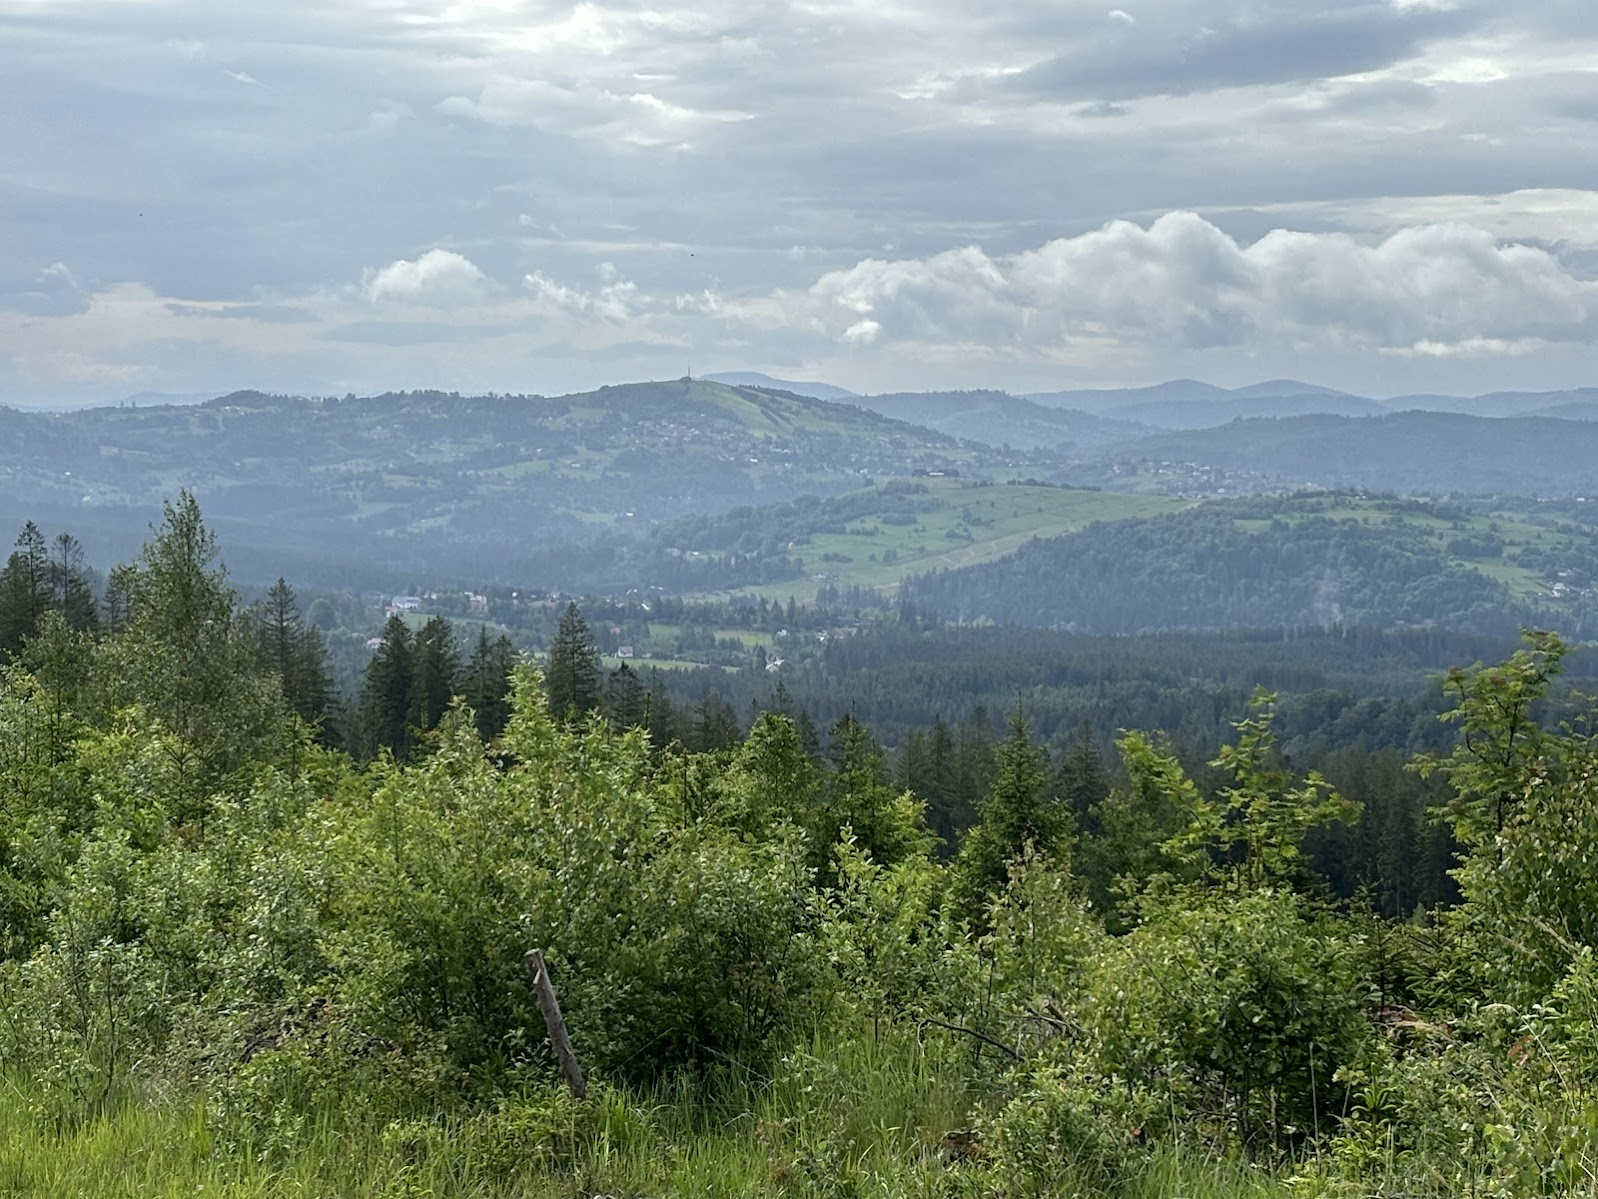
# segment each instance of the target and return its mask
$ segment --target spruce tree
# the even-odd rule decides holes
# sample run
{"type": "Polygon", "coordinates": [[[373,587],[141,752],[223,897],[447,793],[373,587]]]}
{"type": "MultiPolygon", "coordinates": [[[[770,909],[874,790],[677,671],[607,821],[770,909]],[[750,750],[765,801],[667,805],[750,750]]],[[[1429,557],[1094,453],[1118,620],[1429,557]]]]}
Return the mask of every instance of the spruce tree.
{"type": "Polygon", "coordinates": [[[648,699],[642,683],[637,674],[626,662],[622,662],[615,671],[610,672],[607,684],[606,711],[612,727],[623,732],[646,725],[648,718],[648,699]]]}
{"type": "Polygon", "coordinates": [[[400,616],[392,615],[383,629],[382,641],[367,668],[363,681],[360,704],[362,738],[368,753],[375,755],[381,748],[388,748],[400,760],[408,759],[411,746],[410,717],[414,682],[413,645],[409,628],[400,616]]]}
{"type": "Polygon", "coordinates": [[[82,547],[71,534],[62,531],[54,541],[47,568],[52,604],[61,614],[68,627],[78,632],[93,631],[99,627],[99,615],[92,585],[85,565],[82,547]]]}
{"type": "Polygon", "coordinates": [[[0,652],[16,654],[35,631],[42,616],[51,606],[48,553],[44,537],[35,524],[29,520],[18,536],[15,549],[0,574],[0,652]]]}
{"type": "Polygon", "coordinates": [[[278,674],[286,708],[319,730],[319,735],[326,743],[333,735],[329,718],[333,700],[333,686],[327,667],[325,646],[318,631],[304,622],[300,615],[294,590],[280,577],[255,613],[257,636],[268,665],[278,674]]]}
{"type": "Polygon", "coordinates": [[[435,615],[421,629],[414,639],[413,672],[409,722],[416,729],[425,730],[435,728],[451,702],[460,668],[460,656],[451,627],[441,616],[435,615]]]}
{"type": "Polygon", "coordinates": [[[1050,793],[1047,753],[1032,740],[1028,723],[1018,707],[1009,722],[1009,731],[995,752],[996,770],[992,784],[979,805],[980,823],[969,832],[959,853],[960,887],[968,915],[978,916],[984,898],[995,893],[1005,884],[1010,863],[1029,849],[1046,857],[1062,853],[1069,847],[1073,826],[1070,811],[1050,793]]]}
{"type": "Polygon", "coordinates": [[[551,650],[545,681],[551,714],[561,720],[581,717],[599,708],[602,700],[602,667],[592,635],[576,603],[570,602],[562,615],[551,650]]]}
{"type": "Polygon", "coordinates": [[[515,653],[510,639],[503,634],[490,641],[486,626],[479,626],[478,639],[468,660],[462,669],[458,689],[468,706],[472,709],[479,734],[487,742],[499,736],[507,726],[511,712],[510,697],[510,674],[515,662],[515,653]]]}

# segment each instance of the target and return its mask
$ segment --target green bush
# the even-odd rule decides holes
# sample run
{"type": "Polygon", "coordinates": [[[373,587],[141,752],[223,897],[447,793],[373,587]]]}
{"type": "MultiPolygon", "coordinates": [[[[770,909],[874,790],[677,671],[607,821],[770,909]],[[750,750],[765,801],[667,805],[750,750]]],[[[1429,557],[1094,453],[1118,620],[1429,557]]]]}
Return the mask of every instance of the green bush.
{"type": "Polygon", "coordinates": [[[1099,1072],[1121,1077],[1143,1103],[1142,1117],[1151,1127],[1173,1121],[1222,1135],[1229,1126],[1247,1147],[1284,1148],[1332,1131],[1348,1095],[1339,1073],[1369,1055],[1374,1034],[1364,1011],[1368,990],[1355,968],[1356,957],[1333,920],[1292,892],[1266,890],[1242,893],[1208,892],[1151,910],[1141,926],[1111,946],[1101,960],[1086,1017],[1094,1031],[1099,1072]]]}

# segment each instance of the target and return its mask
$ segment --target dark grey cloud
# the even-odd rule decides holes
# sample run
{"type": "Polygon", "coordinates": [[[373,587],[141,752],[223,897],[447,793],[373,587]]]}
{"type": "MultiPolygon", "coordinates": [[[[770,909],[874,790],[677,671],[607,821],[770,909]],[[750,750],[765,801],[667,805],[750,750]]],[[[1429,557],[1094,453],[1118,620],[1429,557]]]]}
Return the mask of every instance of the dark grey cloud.
{"type": "Polygon", "coordinates": [[[1129,100],[1143,97],[1182,95],[1230,88],[1309,81],[1383,69],[1410,57],[1430,42],[1468,32],[1484,23],[1484,11],[1478,6],[1401,8],[1383,0],[1325,0],[1309,5],[1293,0],[1259,0],[1220,12],[1206,12],[1208,6],[1164,5],[1148,20],[1107,21],[1103,33],[1064,49],[1005,81],[1005,86],[1023,94],[1062,100],[1129,100]]]}

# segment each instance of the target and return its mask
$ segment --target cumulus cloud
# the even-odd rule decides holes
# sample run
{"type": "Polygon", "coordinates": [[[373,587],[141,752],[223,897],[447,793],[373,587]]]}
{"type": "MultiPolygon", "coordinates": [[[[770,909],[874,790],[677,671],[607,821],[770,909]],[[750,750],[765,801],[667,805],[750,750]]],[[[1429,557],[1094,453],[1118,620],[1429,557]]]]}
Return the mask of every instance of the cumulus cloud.
{"type": "Polygon", "coordinates": [[[821,277],[803,298],[810,314],[841,341],[979,342],[1047,351],[1079,339],[1111,339],[1129,346],[1195,349],[1289,344],[1439,355],[1454,346],[1471,352],[1532,342],[1585,342],[1598,335],[1598,284],[1574,276],[1546,249],[1500,242],[1481,229],[1449,224],[1415,226],[1368,245],[1346,234],[1276,230],[1246,246],[1194,213],[1165,214],[1146,227],[1125,221],[1008,256],[992,257],[975,246],[908,261],[871,259],[821,277]]]}
{"type": "Polygon", "coordinates": [[[592,291],[566,285],[535,271],[524,276],[524,285],[544,311],[568,315],[595,316],[603,320],[619,324],[628,321],[639,298],[636,283],[618,277],[610,264],[602,264],[600,270],[602,286],[592,291]]]}
{"type": "Polygon", "coordinates": [[[365,297],[374,304],[394,303],[439,306],[469,303],[482,299],[489,289],[489,282],[485,274],[470,260],[457,252],[435,248],[412,260],[399,259],[380,269],[366,273],[362,289],[365,297]]]}

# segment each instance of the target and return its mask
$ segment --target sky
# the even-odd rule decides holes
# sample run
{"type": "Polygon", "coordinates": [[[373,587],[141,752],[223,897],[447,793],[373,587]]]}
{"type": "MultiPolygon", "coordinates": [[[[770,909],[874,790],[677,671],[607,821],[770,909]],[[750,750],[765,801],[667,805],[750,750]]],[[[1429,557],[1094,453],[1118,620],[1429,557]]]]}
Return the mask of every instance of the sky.
{"type": "Polygon", "coordinates": [[[133,393],[216,394],[244,387],[312,395],[408,388],[556,394],[612,382],[748,369],[870,392],[995,387],[1021,392],[1199,378],[1229,387],[1285,375],[1372,395],[1598,386],[1598,23],[1588,0],[1020,0],[982,6],[963,0],[703,0],[693,5],[419,0],[0,0],[0,404],[108,402],[133,393]]]}

